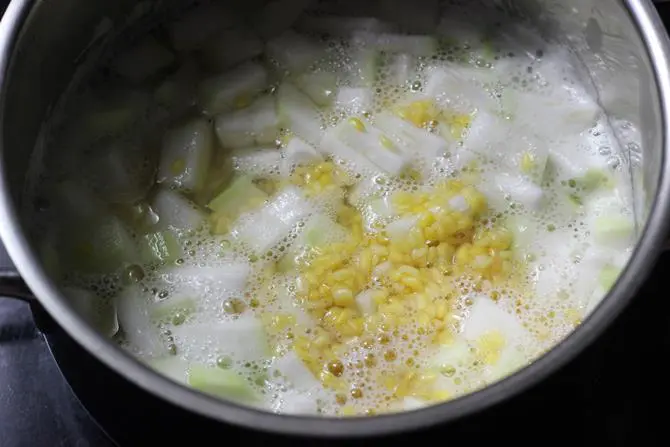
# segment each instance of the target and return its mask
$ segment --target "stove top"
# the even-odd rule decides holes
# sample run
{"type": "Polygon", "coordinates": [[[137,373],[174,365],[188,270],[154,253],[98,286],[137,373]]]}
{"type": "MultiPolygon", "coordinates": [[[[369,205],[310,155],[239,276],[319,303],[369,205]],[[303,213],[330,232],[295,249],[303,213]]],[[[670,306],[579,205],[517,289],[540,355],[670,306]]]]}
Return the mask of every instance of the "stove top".
{"type": "MultiPolygon", "coordinates": [[[[464,441],[476,445],[480,442],[509,439],[524,445],[551,441],[585,445],[591,443],[615,445],[629,445],[642,441],[646,445],[668,445],[670,437],[663,409],[670,400],[670,385],[662,356],[670,352],[670,302],[667,298],[665,277],[670,271],[670,254],[665,254],[660,259],[653,273],[635,300],[602,337],[575,360],[541,384],[517,397],[491,409],[448,426],[382,440],[379,444],[391,442],[419,442],[436,437],[446,443],[464,441]]],[[[81,372],[74,391],[62,375],[49,350],[68,348],[48,344],[37,329],[30,310],[26,304],[0,297],[0,447],[104,447],[138,445],[174,445],[174,435],[192,422],[189,418],[164,422],[164,430],[150,432],[139,430],[144,420],[160,427],[161,417],[159,401],[134,393],[125,403],[126,409],[112,408],[95,398],[94,387],[113,386],[118,379],[112,376],[86,378],[86,371],[81,372]]],[[[219,424],[214,442],[259,445],[279,439],[233,428],[225,429],[224,438],[219,424]]],[[[200,440],[210,436],[208,424],[189,430],[200,440]]],[[[670,20],[670,3],[657,5],[664,19],[670,20]]],[[[318,442],[302,439],[290,443],[314,445],[318,442]]],[[[8,2],[0,0],[0,12],[8,2]]],[[[4,255],[0,250],[0,265],[4,255]]],[[[368,439],[365,444],[376,444],[368,439]]]]}

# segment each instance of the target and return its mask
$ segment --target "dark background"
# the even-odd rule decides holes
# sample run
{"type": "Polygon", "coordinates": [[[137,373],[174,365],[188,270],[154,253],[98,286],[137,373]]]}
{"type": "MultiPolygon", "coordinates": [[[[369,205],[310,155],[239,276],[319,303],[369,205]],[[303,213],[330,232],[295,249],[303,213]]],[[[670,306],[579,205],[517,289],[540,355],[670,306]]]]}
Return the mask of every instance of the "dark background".
{"type": "MultiPolygon", "coordinates": [[[[647,283],[632,304],[601,338],[566,367],[531,390],[503,404],[452,425],[384,440],[368,440],[361,444],[372,445],[409,442],[480,445],[485,443],[510,441],[515,444],[541,446],[551,442],[572,445],[670,445],[668,402],[670,398],[670,373],[666,361],[670,353],[670,296],[665,280],[670,273],[670,255],[663,255],[647,283]]],[[[36,328],[29,308],[25,304],[0,298],[0,447],[106,447],[114,445],[84,408],[60,373],[42,336],[36,328]]],[[[107,403],[90,390],[114,383],[109,377],[86,377],[86,368],[78,379],[80,397],[96,418],[122,446],[131,445],[256,445],[286,441],[271,437],[257,438],[248,432],[232,429],[208,433],[206,425],[197,437],[176,441],[186,420],[173,420],[171,413],[162,414],[159,406],[148,403],[149,413],[140,414],[132,408],[144,408],[142,395],[133,393],[115,404],[107,403]],[[141,429],[147,426],[154,427],[151,431],[141,429]]],[[[658,7],[664,19],[670,23],[670,3],[658,7]]],[[[320,445],[316,440],[290,440],[291,444],[320,445]]],[[[91,360],[86,356],[71,361],[87,365],[91,360]]],[[[3,11],[8,1],[0,0],[0,7],[3,11]]],[[[0,252],[0,266],[4,254],[0,252]]]]}

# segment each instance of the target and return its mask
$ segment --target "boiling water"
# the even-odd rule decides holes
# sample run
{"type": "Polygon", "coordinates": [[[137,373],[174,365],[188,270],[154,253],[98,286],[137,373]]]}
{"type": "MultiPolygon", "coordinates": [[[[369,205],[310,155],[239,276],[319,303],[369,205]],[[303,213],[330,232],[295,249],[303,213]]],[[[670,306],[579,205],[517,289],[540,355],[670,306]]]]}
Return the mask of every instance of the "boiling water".
{"type": "MultiPolygon", "coordinates": [[[[490,22],[490,35],[479,34],[455,2],[449,15],[426,34],[438,45],[407,44],[422,54],[406,53],[375,39],[377,31],[359,34],[360,20],[344,19],[358,31],[324,37],[313,30],[321,16],[304,10],[291,25],[323,48],[322,56],[305,70],[333,78],[335,93],[356,87],[327,106],[313,108],[322,133],[348,123],[359,130],[374,127],[377,117],[390,111],[411,121],[412,113],[422,117],[416,128],[445,142],[437,154],[422,146],[412,148],[408,169],[395,176],[372,164],[325,154],[325,163],[347,180],[301,201],[305,212],[278,242],[260,254],[249,244],[237,244],[235,235],[258,224],[258,214],[242,213],[227,231],[217,232],[211,219],[194,228],[177,228],[179,259],[144,263],[132,258],[103,273],[83,271],[66,263],[71,231],[78,219],[119,220],[132,246],[167,219],[151,205],[161,186],[155,175],[163,135],[169,129],[203,113],[188,87],[166,105],[155,90],[170,73],[186,73],[186,87],[216,73],[198,51],[178,51],[174,42],[160,40],[173,57],[159,72],[134,85],[105,70],[85,70],[46,127],[35,162],[28,192],[34,199],[26,212],[34,223],[33,234],[42,244],[44,261],[64,287],[85,298],[77,301],[95,324],[116,312],[121,326],[103,324],[121,345],[175,380],[189,382],[189,368],[196,365],[237,374],[257,397],[249,403],[280,412],[349,415],[396,411],[450,399],[495,381],[528,363],[565,337],[597,304],[627,260],[634,241],[630,179],[609,119],[599,108],[575,56],[560,44],[544,42],[532,28],[502,20],[500,12],[482,13],[482,20],[490,22]],[[315,309],[308,299],[310,264],[278,269],[311,216],[324,216],[339,225],[318,227],[322,248],[343,241],[342,230],[354,231],[345,211],[359,219],[364,232],[353,239],[354,250],[344,264],[360,268],[363,248],[380,251],[373,271],[356,283],[356,293],[382,289],[393,297],[419,301],[416,291],[399,288],[381,272],[396,267],[387,248],[410,232],[411,225],[394,237],[390,229],[395,218],[370,210],[370,200],[431,192],[449,179],[464,182],[486,197],[489,206],[472,224],[473,233],[501,228],[514,236],[509,270],[495,276],[471,261],[458,267],[457,252],[427,289],[439,291],[429,302],[435,325],[421,324],[422,305],[408,306],[409,320],[393,326],[389,311],[375,317],[355,305],[336,307],[364,326],[352,335],[326,323],[333,314],[315,309]],[[142,105],[133,116],[101,115],[105,122],[91,124],[89,104],[110,104],[119,100],[142,105]],[[147,326],[146,309],[186,298],[186,306],[147,326]],[[372,74],[360,85],[361,52],[377,45],[392,48],[378,53],[372,74]],[[110,144],[125,147],[121,164],[111,164],[99,153],[110,144]],[[63,180],[78,185],[64,191],[69,207],[63,207],[63,180]],[[93,139],[86,135],[92,125],[104,130],[93,139]],[[251,335],[259,325],[266,329],[262,340],[251,335]],[[108,124],[115,119],[124,123],[118,129],[108,124]]],[[[234,172],[249,174],[273,196],[305,165],[279,158],[265,162],[217,147],[211,156],[205,188],[176,188],[201,214],[234,172]]],[[[261,51],[251,55],[271,73],[261,96],[276,97],[282,85],[297,78],[261,51]]],[[[284,155],[290,137],[303,123],[276,130],[271,148],[284,155]]],[[[424,279],[439,270],[433,262],[414,265],[424,279]]],[[[469,207],[461,195],[451,208],[469,207]]],[[[419,7],[414,24],[423,24],[419,7]]],[[[324,153],[321,142],[308,142],[324,153]]],[[[258,235],[272,231],[261,226],[258,235]]]]}

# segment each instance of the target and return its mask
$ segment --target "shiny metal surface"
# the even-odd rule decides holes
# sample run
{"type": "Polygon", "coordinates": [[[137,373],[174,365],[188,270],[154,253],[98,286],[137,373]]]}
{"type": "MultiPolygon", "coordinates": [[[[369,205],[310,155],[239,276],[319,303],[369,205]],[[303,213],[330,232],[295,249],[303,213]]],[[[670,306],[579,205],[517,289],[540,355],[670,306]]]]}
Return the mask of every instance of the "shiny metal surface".
{"type": "Polygon", "coordinates": [[[497,403],[527,388],[564,364],[597,337],[632,297],[650,270],[662,247],[670,214],[670,166],[668,141],[670,94],[669,42],[666,33],[650,0],[530,1],[496,0],[499,4],[540,23],[543,29],[555,36],[567,37],[581,58],[601,102],[612,116],[628,120],[640,126],[644,139],[641,146],[643,164],[638,166],[631,147],[631,174],[636,181],[641,232],[636,251],[610,294],[588,319],[569,337],[533,364],[504,380],[478,392],[438,406],[402,414],[350,419],[331,419],[275,415],[220,401],[176,384],[148,369],[91,329],[73,310],[46,275],[30,243],[19,214],[22,189],[28,163],[41,122],[74,72],[79,56],[105,23],[115,23],[131,9],[153,12],[162,2],[104,1],[77,1],[41,2],[30,0],[15,0],[8,9],[0,25],[0,135],[2,147],[0,157],[0,234],[22,276],[45,308],[70,335],[105,364],[143,388],[181,407],[222,421],[268,431],[331,437],[377,435],[433,425],[456,419],[497,403]]]}

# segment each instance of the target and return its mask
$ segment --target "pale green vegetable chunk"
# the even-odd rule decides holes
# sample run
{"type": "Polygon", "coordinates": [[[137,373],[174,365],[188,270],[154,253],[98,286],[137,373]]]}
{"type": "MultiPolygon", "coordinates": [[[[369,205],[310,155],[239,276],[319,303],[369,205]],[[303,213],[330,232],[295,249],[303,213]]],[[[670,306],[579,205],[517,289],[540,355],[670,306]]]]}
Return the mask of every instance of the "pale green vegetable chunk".
{"type": "Polygon", "coordinates": [[[206,217],[202,210],[192,202],[177,192],[166,189],[161,189],[156,193],[151,204],[152,209],[158,216],[158,226],[162,229],[189,230],[194,230],[200,227],[204,221],[206,217]]]}
{"type": "Polygon", "coordinates": [[[399,149],[407,154],[415,154],[419,152],[434,157],[442,156],[447,151],[449,147],[448,143],[443,139],[437,136],[417,127],[410,122],[402,119],[388,112],[382,112],[377,117],[375,123],[377,127],[388,135],[388,136],[399,149]]]}
{"type": "Polygon", "coordinates": [[[315,41],[288,29],[280,35],[268,41],[266,45],[266,53],[283,68],[294,74],[300,73],[304,71],[323,56],[323,48],[315,41]]]}
{"type": "MultiPolygon", "coordinates": [[[[398,145],[385,133],[368,123],[357,117],[352,117],[332,129],[337,139],[353,151],[358,153],[366,158],[381,170],[393,176],[399,174],[410,165],[411,159],[408,154],[399,149],[398,145]]],[[[331,146],[327,146],[331,151],[340,145],[331,146]]]]}
{"type": "Polygon", "coordinates": [[[200,75],[198,67],[196,63],[189,59],[184,62],[177,70],[157,85],[153,93],[153,97],[157,104],[167,109],[172,113],[181,113],[195,105],[196,87],[200,75]]]}
{"type": "Polygon", "coordinates": [[[246,362],[261,361],[267,359],[271,354],[264,329],[259,319],[252,315],[244,314],[233,320],[210,323],[193,323],[178,325],[171,328],[176,346],[194,352],[193,349],[201,349],[221,355],[228,356],[239,362],[246,362]]]}
{"type": "Polygon", "coordinates": [[[288,272],[295,268],[297,262],[309,254],[314,250],[325,246],[330,243],[335,243],[345,241],[349,233],[346,229],[334,221],[327,215],[318,213],[311,217],[305,224],[302,230],[288,252],[279,263],[280,270],[288,272]]]}
{"type": "Polygon", "coordinates": [[[115,135],[133,126],[138,120],[142,118],[147,109],[149,98],[145,92],[137,90],[131,90],[129,91],[116,91],[110,92],[97,100],[87,112],[83,116],[83,127],[81,130],[84,135],[95,138],[106,136],[115,135]]]}
{"type": "Polygon", "coordinates": [[[233,371],[219,368],[195,364],[189,367],[187,383],[192,387],[200,391],[222,398],[245,402],[254,401],[257,399],[256,393],[245,378],[233,371]]]}
{"type": "Polygon", "coordinates": [[[135,284],[124,289],[115,297],[118,319],[120,326],[123,330],[125,340],[138,350],[141,356],[145,358],[159,358],[168,355],[168,350],[166,342],[162,337],[158,328],[150,316],[148,298],[139,285],[135,284]]]}
{"type": "Polygon", "coordinates": [[[198,102],[205,113],[210,116],[248,106],[253,100],[268,84],[268,74],[265,68],[257,62],[250,61],[242,64],[223,74],[203,80],[198,87],[198,102]]]}
{"type": "Polygon", "coordinates": [[[348,79],[350,84],[355,87],[372,87],[376,79],[376,75],[380,60],[380,55],[377,49],[356,43],[351,55],[352,60],[351,64],[351,68],[347,74],[348,79]]]}
{"type": "Polygon", "coordinates": [[[322,136],[322,127],[323,123],[316,105],[304,94],[293,85],[289,83],[283,83],[279,88],[277,95],[277,103],[280,120],[280,123],[283,127],[290,128],[292,132],[311,144],[319,144],[322,136]]]}
{"type": "Polygon", "coordinates": [[[594,237],[597,243],[610,246],[619,247],[624,247],[629,244],[634,234],[635,226],[632,217],[628,217],[612,215],[606,215],[595,218],[594,227],[594,237]]]}
{"type": "Polygon", "coordinates": [[[273,147],[271,148],[246,148],[233,150],[230,155],[233,167],[235,171],[243,175],[250,176],[265,181],[281,175],[281,168],[284,163],[282,151],[273,147]]]}
{"type": "Polygon", "coordinates": [[[138,256],[135,242],[126,228],[120,220],[113,216],[105,216],[97,220],[92,221],[87,228],[72,229],[74,233],[69,234],[71,242],[68,256],[69,264],[83,272],[96,273],[110,273],[118,270],[128,263],[132,263],[138,256]]]}
{"type": "Polygon", "coordinates": [[[442,373],[453,373],[457,367],[467,367],[474,360],[474,356],[470,346],[464,339],[458,339],[450,344],[440,346],[435,354],[430,361],[430,365],[438,370],[442,373]]]}
{"type": "Polygon", "coordinates": [[[63,293],[80,314],[92,327],[107,337],[111,337],[117,333],[119,329],[119,325],[116,308],[114,302],[100,297],[94,293],[85,289],[74,287],[67,287],[63,289],[63,293]]]}
{"type": "Polygon", "coordinates": [[[256,206],[261,205],[267,198],[267,194],[254,185],[251,177],[245,176],[241,176],[235,178],[228,186],[206,206],[216,213],[223,213],[227,215],[235,216],[239,214],[241,210],[246,209],[251,205],[256,206]]]}
{"type": "Polygon", "coordinates": [[[175,261],[183,255],[183,250],[177,236],[171,231],[167,230],[144,235],[142,238],[141,254],[144,262],[149,263],[155,262],[166,263],[170,263],[175,261]]]}
{"type": "Polygon", "coordinates": [[[337,79],[334,73],[326,72],[305,73],[296,78],[295,83],[302,91],[310,97],[314,103],[322,107],[328,106],[333,102],[337,89],[337,79]]]}
{"type": "Polygon", "coordinates": [[[247,219],[237,223],[231,231],[232,238],[244,243],[254,250],[256,254],[262,255],[275,246],[285,237],[289,235],[294,226],[313,211],[313,207],[298,189],[293,187],[287,187],[269,201],[266,206],[249,214],[247,219]]]}
{"type": "Polygon", "coordinates": [[[188,191],[196,192],[202,188],[207,178],[207,173],[212,156],[213,146],[213,134],[210,123],[203,119],[195,119],[182,126],[168,131],[164,137],[158,176],[159,182],[174,187],[188,191]]]}
{"type": "Polygon", "coordinates": [[[195,311],[197,307],[195,299],[187,294],[183,293],[181,295],[173,296],[153,304],[150,309],[150,314],[153,320],[156,321],[175,325],[176,326],[183,324],[195,311]]]}
{"type": "Polygon", "coordinates": [[[215,124],[216,133],[222,146],[226,148],[239,148],[272,143],[278,138],[279,118],[275,105],[275,101],[269,97],[265,97],[258,100],[246,108],[217,116],[215,124]]]}
{"type": "Polygon", "coordinates": [[[180,383],[186,383],[187,377],[188,363],[178,357],[172,356],[167,357],[147,359],[147,365],[171,379],[180,383]]]}
{"type": "Polygon", "coordinates": [[[609,291],[613,286],[617,280],[621,272],[621,269],[615,266],[610,265],[606,265],[601,271],[598,278],[600,286],[606,291],[609,291]]]}
{"type": "Polygon", "coordinates": [[[125,204],[132,204],[144,198],[154,182],[155,160],[146,153],[143,141],[125,140],[115,140],[103,145],[88,153],[83,157],[85,169],[82,173],[82,176],[101,198],[110,203],[125,204]]]}
{"type": "Polygon", "coordinates": [[[292,168],[299,165],[304,165],[324,160],[323,157],[318,153],[314,147],[298,137],[294,135],[283,150],[282,165],[282,175],[288,176],[290,173],[292,168]]]}

